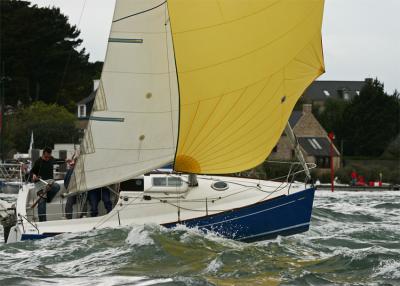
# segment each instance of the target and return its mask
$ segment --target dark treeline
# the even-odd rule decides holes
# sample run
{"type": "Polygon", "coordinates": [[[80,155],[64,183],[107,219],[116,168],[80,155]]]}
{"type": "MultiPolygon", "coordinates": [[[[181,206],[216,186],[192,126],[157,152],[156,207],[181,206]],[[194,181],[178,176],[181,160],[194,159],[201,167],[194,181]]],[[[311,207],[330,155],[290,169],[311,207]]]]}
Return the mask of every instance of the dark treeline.
{"type": "Polygon", "coordinates": [[[400,125],[400,98],[399,94],[396,90],[392,96],[385,93],[383,84],[377,79],[374,80],[368,80],[358,96],[356,96],[349,102],[342,100],[329,99],[326,103],[325,108],[322,112],[315,111],[314,113],[324,128],[328,131],[333,131],[336,136],[336,145],[343,148],[343,155],[348,156],[373,157],[378,157],[384,155],[398,159],[400,152],[395,152],[400,149],[399,141],[400,125]]]}
{"type": "Polygon", "coordinates": [[[82,41],[79,37],[80,33],[76,26],[70,25],[66,16],[62,14],[58,8],[40,8],[27,1],[7,0],[0,0],[0,61],[2,85],[2,94],[5,108],[1,131],[1,138],[2,154],[8,154],[7,158],[15,151],[26,152],[29,144],[31,133],[34,133],[36,148],[42,148],[47,145],[51,146],[55,143],[70,143],[77,140],[76,117],[76,102],[89,95],[92,90],[93,79],[99,79],[102,66],[101,62],[89,63],[89,54],[81,47],[82,41]]]}
{"type": "Polygon", "coordinates": [[[92,79],[99,76],[102,63],[89,63],[89,56],[85,49],[78,49],[83,42],[79,38],[80,32],[76,26],[71,26],[68,22],[68,18],[60,12],[59,8],[39,8],[27,1],[1,0],[0,14],[1,34],[0,32],[1,46],[0,60],[2,67],[2,76],[7,79],[5,83],[5,104],[13,106],[22,105],[27,105],[35,101],[42,101],[46,103],[54,103],[64,106],[72,112],[75,108],[75,103],[89,94],[92,87],[92,79]]]}

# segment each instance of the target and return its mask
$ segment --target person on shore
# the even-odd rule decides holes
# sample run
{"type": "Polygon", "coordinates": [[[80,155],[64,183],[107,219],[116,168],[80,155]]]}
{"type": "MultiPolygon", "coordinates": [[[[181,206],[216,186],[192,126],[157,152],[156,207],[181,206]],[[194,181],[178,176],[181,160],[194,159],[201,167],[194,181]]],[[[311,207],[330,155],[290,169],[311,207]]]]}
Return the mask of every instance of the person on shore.
{"type": "MultiPolygon", "coordinates": [[[[36,161],[30,172],[30,177],[33,182],[37,182],[41,179],[42,180],[54,180],[54,165],[56,161],[52,156],[52,149],[46,146],[43,150],[42,156],[38,159],[36,161]]],[[[49,191],[45,194],[43,190],[41,190],[37,193],[40,198],[38,205],[38,214],[40,223],[47,220],[46,215],[46,203],[52,201],[52,200],[60,190],[60,186],[56,182],[52,182],[49,187],[50,187],[49,191]]]]}
{"type": "Polygon", "coordinates": [[[354,169],[351,173],[351,186],[355,186],[357,182],[357,178],[358,176],[356,172],[355,171],[354,169]]]}

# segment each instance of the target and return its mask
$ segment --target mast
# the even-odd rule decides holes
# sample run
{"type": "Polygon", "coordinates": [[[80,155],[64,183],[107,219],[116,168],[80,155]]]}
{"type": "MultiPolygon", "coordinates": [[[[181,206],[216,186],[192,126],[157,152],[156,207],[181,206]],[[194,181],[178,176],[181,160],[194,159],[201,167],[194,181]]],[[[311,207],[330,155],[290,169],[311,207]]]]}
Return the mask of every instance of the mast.
{"type": "Polygon", "coordinates": [[[295,151],[296,156],[300,162],[303,167],[304,168],[307,179],[306,181],[308,181],[311,179],[311,175],[309,169],[302,153],[300,149],[300,146],[296,137],[291,127],[289,122],[288,122],[285,128],[285,132],[289,139],[295,151]]]}

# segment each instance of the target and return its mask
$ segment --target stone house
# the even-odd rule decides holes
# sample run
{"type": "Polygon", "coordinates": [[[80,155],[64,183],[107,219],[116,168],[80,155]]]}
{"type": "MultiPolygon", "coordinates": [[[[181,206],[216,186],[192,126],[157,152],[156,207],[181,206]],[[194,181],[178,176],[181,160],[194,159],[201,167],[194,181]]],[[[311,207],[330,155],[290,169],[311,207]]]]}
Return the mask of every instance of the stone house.
{"type": "MultiPolygon", "coordinates": [[[[305,158],[308,163],[315,163],[320,170],[329,170],[330,166],[330,140],[326,131],[320,124],[312,113],[312,104],[303,104],[303,111],[293,111],[289,120],[289,122],[293,129],[305,158]]],[[[288,138],[284,132],[276,146],[268,158],[271,161],[297,161],[294,150],[288,138]]],[[[337,148],[333,146],[334,151],[333,162],[334,168],[337,169],[341,166],[340,154],[337,148]]]]}

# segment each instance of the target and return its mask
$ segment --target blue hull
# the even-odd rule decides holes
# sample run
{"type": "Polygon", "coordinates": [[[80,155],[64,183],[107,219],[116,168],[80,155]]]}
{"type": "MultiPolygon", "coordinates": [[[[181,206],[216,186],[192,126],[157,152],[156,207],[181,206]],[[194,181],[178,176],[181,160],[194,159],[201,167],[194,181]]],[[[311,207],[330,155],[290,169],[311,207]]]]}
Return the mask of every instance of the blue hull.
{"type": "Polygon", "coordinates": [[[249,242],[274,238],[279,235],[284,236],[290,235],[307,231],[309,228],[311,218],[315,189],[311,188],[294,194],[282,196],[241,208],[232,210],[217,214],[189,220],[182,221],[178,223],[165,224],[164,226],[169,228],[174,227],[178,224],[184,225],[188,227],[196,227],[202,230],[215,232],[228,238],[249,242]]]}
{"type": "MultiPolygon", "coordinates": [[[[311,218],[315,189],[311,188],[294,194],[285,195],[266,201],[261,202],[241,208],[233,209],[222,213],[162,225],[168,228],[172,228],[180,224],[191,228],[195,227],[205,231],[211,231],[231,239],[249,242],[274,238],[279,235],[285,236],[308,231],[311,218]]],[[[44,233],[35,235],[29,234],[22,234],[21,240],[32,240],[51,237],[61,233],[44,233]]]]}

